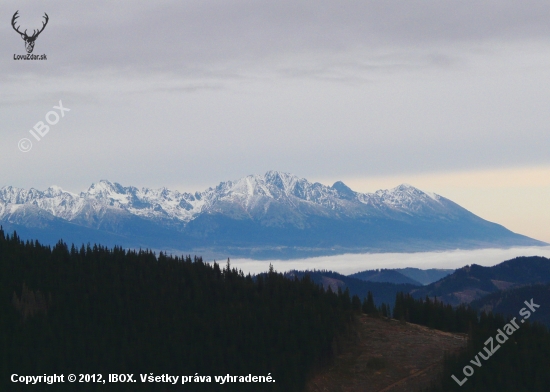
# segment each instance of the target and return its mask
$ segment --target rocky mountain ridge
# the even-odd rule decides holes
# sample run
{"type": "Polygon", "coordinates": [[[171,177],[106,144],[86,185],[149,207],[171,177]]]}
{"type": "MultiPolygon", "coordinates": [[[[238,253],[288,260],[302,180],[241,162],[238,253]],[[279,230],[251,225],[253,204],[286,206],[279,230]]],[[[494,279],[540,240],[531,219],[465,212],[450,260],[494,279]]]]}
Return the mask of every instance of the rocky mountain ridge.
{"type": "Polygon", "coordinates": [[[67,241],[84,242],[100,240],[131,247],[167,248],[177,250],[234,248],[229,254],[280,254],[292,249],[306,255],[340,253],[346,251],[394,251],[518,245],[539,245],[544,243],[512,233],[501,226],[485,221],[444,197],[403,184],[392,189],[366,193],[355,192],[339,181],[331,187],[286,173],[270,171],[262,175],[250,175],[234,181],[226,181],[200,192],[190,193],[162,188],[158,189],[127,187],[105,180],[92,184],[87,191],[77,194],[52,186],[44,191],[23,189],[7,186],[0,188],[0,223],[8,229],[15,229],[24,234],[48,242],[56,236],[67,241]]]}

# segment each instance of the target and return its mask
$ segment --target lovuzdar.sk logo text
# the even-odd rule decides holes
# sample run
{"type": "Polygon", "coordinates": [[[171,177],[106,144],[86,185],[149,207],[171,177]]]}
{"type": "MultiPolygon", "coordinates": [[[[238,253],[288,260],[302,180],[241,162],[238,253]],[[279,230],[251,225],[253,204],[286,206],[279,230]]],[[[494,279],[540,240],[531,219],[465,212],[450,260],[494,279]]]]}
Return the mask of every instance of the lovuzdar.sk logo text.
{"type": "Polygon", "coordinates": [[[42,22],[42,26],[39,30],[33,29],[32,35],[27,35],[27,29],[23,32],[19,30],[19,28],[16,24],[19,17],[18,12],[20,11],[16,11],[12,18],[11,24],[14,30],[21,36],[25,43],[25,46],[27,53],[26,55],[18,55],[14,54],[14,60],[47,60],[47,56],[45,54],[39,55],[33,55],[32,53],[34,49],[35,42],[38,37],[42,32],[48,23],[49,19],[48,15],[44,12],[44,22],[42,22]]]}

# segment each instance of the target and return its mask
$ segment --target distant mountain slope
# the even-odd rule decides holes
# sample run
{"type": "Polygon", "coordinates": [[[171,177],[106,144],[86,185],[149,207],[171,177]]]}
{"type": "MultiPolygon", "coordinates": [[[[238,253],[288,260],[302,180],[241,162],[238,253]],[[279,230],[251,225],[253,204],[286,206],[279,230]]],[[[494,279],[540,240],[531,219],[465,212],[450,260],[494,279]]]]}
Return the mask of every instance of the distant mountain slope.
{"type": "Polygon", "coordinates": [[[534,256],[532,257],[520,257],[509,260],[492,267],[483,267],[475,264],[458,269],[452,274],[432,284],[411,291],[412,295],[417,298],[428,296],[432,297],[436,296],[445,302],[455,305],[462,303],[468,303],[500,290],[506,290],[525,285],[550,283],[550,259],[534,256]]]}
{"type": "Polygon", "coordinates": [[[367,270],[349,275],[347,276],[366,281],[375,282],[384,282],[398,284],[410,284],[418,286],[422,285],[421,283],[407,276],[406,276],[395,270],[389,269],[382,269],[378,270],[367,270]]]}
{"type": "Polygon", "coordinates": [[[383,302],[393,307],[397,293],[402,292],[408,292],[418,286],[410,284],[398,284],[366,281],[347,276],[331,271],[322,271],[316,270],[314,271],[290,271],[284,274],[291,278],[296,277],[300,278],[308,274],[313,281],[323,286],[327,291],[329,287],[336,293],[339,287],[343,291],[348,288],[351,296],[356,295],[362,300],[367,297],[368,292],[372,291],[375,304],[379,307],[383,302]]]}
{"type": "Polygon", "coordinates": [[[518,317],[519,311],[526,306],[524,302],[533,299],[533,303],[540,305],[528,320],[533,321],[538,321],[550,327],[550,284],[537,285],[530,285],[504,291],[499,291],[488,295],[471,303],[472,307],[481,311],[497,313],[513,317],[518,317]]]}
{"type": "Polygon", "coordinates": [[[415,268],[407,267],[409,268],[396,269],[394,270],[408,277],[425,285],[435,282],[447,276],[455,271],[454,269],[430,269],[422,270],[424,269],[415,268]]]}
{"type": "Polygon", "coordinates": [[[235,181],[223,182],[202,192],[184,193],[163,188],[157,189],[128,187],[102,180],[80,194],[67,192],[58,187],[51,187],[44,191],[19,189],[10,186],[0,187],[0,225],[19,229],[30,237],[49,242],[52,236],[71,242],[101,242],[105,244],[118,243],[124,246],[182,251],[209,250],[224,256],[246,256],[258,258],[285,258],[359,252],[440,250],[445,249],[543,245],[544,243],[512,232],[497,224],[488,222],[441,196],[425,192],[408,185],[370,193],[356,193],[340,181],[331,186],[310,182],[287,173],[270,171],[263,175],[251,175],[235,181]]]}

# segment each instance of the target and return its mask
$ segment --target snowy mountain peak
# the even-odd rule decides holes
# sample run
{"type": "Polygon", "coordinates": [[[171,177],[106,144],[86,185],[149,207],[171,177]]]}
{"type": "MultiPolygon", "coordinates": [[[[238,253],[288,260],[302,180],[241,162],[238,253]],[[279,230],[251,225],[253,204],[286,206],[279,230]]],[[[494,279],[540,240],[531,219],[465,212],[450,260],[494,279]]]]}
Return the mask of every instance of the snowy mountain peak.
{"type": "Polygon", "coordinates": [[[300,181],[300,180],[297,176],[287,173],[275,171],[268,171],[263,177],[266,184],[274,186],[283,191],[287,193],[292,191],[296,183],[300,181]]]}
{"type": "Polygon", "coordinates": [[[407,184],[402,184],[389,190],[380,190],[375,192],[374,195],[379,198],[380,202],[393,210],[398,210],[410,215],[419,215],[432,216],[440,214],[446,211],[451,212],[455,210],[449,210],[449,205],[443,204],[440,196],[433,193],[427,193],[407,184]]]}
{"type": "Polygon", "coordinates": [[[392,189],[403,191],[413,190],[418,190],[418,189],[411,185],[407,183],[403,183],[392,189]]]}
{"type": "Polygon", "coordinates": [[[425,193],[411,185],[403,184],[389,190],[380,190],[374,193],[359,193],[354,191],[341,181],[337,181],[331,186],[315,183],[288,173],[276,171],[269,171],[262,175],[250,175],[234,181],[221,182],[217,187],[192,194],[173,191],[166,188],[158,189],[127,187],[105,180],[92,184],[86,192],[82,192],[78,195],[67,192],[57,186],[53,186],[42,192],[33,189],[27,190],[9,187],[0,188],[0,202],[13,205],[30,204],[68,221],[87,220],[92,211],[121,210],[132,215],[154,220],[168,220],[186,224],[205,212],[234,215],[242,214],[254,219],[282,214],[294,222],[310,215],[344,217],[355,218],[361,216],[387,216],[398,212],[409,215],[441,213],[440,196],[425,193]]]}
{"type": "Polygon", "coordinates": [[[117,183],[112,183],[107,180],[101,180],[97,183],[93,183],[89,188],[85,194],[92,197],[97,196],[101,196],[105,197],[111,194],[118,193],[124,190],[121,185],[117,183]]]}
{"type": "Polygon", "coordinates": [[[356,196],[356,192],[355,192],[345,184],[341,181],[338,181],[333,184],[332,188],[338,191],[338,193],[344,197],[348,198],[352,198],[356,196]]]}
{"type": "Polygon", "coordinates": [[[66,193],[61,187],[54,185],[52,186],[51,186],[45,191],[44,192],[44,196],[51,197],[55,197],[60,196],[64,193],[66,193]]]}

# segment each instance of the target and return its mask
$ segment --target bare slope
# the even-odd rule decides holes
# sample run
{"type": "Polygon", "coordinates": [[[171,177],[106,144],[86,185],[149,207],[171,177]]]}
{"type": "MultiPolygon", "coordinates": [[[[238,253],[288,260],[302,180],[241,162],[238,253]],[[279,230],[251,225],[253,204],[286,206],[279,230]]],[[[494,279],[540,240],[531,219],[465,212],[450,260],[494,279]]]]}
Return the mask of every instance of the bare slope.
{"type": "Polygon", "coordinates": [[[341,352],[330,367],[316,374],[311,378],[305,391],[310,392],[416,392],[428,386],[432,380],[438,376],[445,352],[451,352],[466,346],[466,335],[442,332],[417,325],[362,315],[354,330],[355,340],[344,343],[340,348],[341,352]]]}

